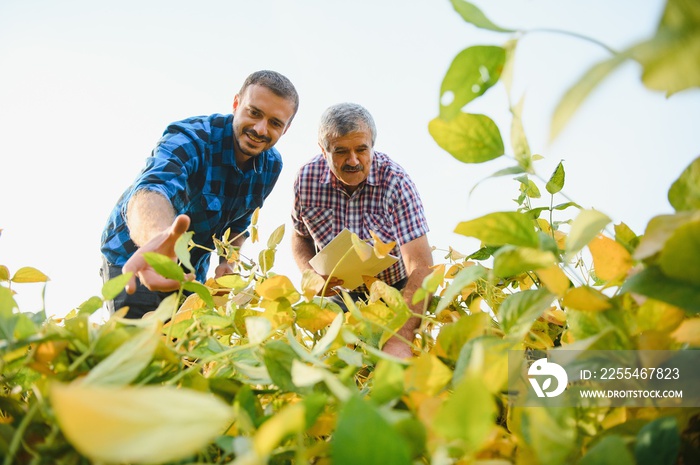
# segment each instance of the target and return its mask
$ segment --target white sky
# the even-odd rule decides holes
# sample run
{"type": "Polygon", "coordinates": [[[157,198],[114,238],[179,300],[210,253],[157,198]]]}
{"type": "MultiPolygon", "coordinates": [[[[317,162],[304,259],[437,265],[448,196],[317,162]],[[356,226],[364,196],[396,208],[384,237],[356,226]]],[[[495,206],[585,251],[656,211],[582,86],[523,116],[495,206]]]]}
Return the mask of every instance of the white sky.
{"type": "MultiPolygon", "coordinates": [[[[289,248],[292,183],[297,167],[317,153],[316,132],[319,116],[328,105],[352,100],[369,108],[378,125],[377,149],[387,153],[408,170],[421,192],[431,228],[430,241],[437,248],[472,252],[479,244],[452,232],[457,223],[494,211],[514,209],[518,183],[505,178],[486,181],[468,198],[472,185],[511,162],[505,159],[479,165],[462,164],[440,149],[427,132],[427,123],[437,115],[440,83],[454,56],[466,46],[503,43],[512,36],[479,30],[463,22],[447,0],[315,0],[201,1],[161,0],[79,1],[1,0],[0,5],[0,182],[0,262],[13,272],[22,266],[34,266],[51,277],[46,293],[47,313],[62,315],[99,291],[99,237],[114,202],[136,175],[167,124],[189,116],[230,111],[233,96],[248,73],[268,67],[289,76],[301,95],[301,108],[291,128],[277,146],[286,162],[283,174],[260,215],[262,241],[281,223],[288,227],[274,270],[300,282],[289,248]]],[[[634,63],[623,66],[597,89],[555,144],[547,144],[550,114],[564,91],[593,63],[607,56],[600,47],[574,38],[548,33],[532,33],[521,39],[515,70],[516,98],[526,92],[525,123],[532,150],[546,158],[535,166],[546,179],[562,158],[567,172],[565,192],[584,207],[594,207],[632,227],[640,235],[651,216],[672,211],[665,196],[669,185],[700,151],[700,90],[685,91],[668,99],[641,86],[640,71],[634,63]]],[[[474,2],[498,25],[515,28],[555,28],[589,35],[619,50],[653,33],[663,6],[661,0],[479,0],[474,2]]],[[[507,143],[510,121],[501,84],[469,106],[469,111],[485,113],[495,119],[507,143]]],[[[16,285],[22,311],[38,311],[40,287],[16,285]]],[[[243,254],[256,257],[261,244],[245,244],[243,254]]],[[[445,253],[435,252],[437,263],[445,253]]]]}

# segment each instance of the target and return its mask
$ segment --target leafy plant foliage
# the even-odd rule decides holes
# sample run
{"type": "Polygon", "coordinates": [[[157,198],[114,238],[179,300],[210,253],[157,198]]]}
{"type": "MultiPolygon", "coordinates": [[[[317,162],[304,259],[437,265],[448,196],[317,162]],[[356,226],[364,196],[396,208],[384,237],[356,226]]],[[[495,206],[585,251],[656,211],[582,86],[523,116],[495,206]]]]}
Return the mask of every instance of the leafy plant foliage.
{"type": "MultiPolygon", "coordinates": [[[[700,158],[692,162],[668,191],[675,212],[653,218],[642,235],[596,211],[583,209],[563,196],[566,175],[561,163],[546,180],[538,175],[520,120],[520,104],[513,106],[512,153],[507,155],[498,127],[488,116],[465,113],[465,105],[502,81],[508,87],[517,37],[503,46],[472,47],[458,54],[441,87],[440,113],[428,127],[439,145],[464,163],[479,163],[510,155],[516,164],[496,175],[513,175],[519,194],[514,211],[496,212],[457,224],[455,232],[481,240],[482,247],[466,255],[450,248],[413,298],[427,310],[413,344],[414,359],[398,360],[380,350],[409,317],[408,307],[396,290],[376,280],[366,301],[348,302],[348,314],[316,294],[326,284],[313,274],[305,274],[299,286],[273,269],[284,227],[274,230],[256,261],[243,260],[227,236],[216,241],[216,252],[236,266],[236,274],[203,283],[186,282],[181,268],[165,257],[153,255],[147,259],[161,274],[182,281],[181,289],[143,320],[126,320],[122,309],[101,325],[92,323],[88,317],[123,289],[128,275],[114,279],[62,319],[20,312],[13,295],[25,283],[46,283],[49,279],[37,269],[0,267],[0,338],[1,358],[0,445],[4,463],[83,464],[95,463],[342,464],[653,464],[698,463],[699,408],[515,407],[509,402],[507,353],[516,349],[639,349],[690,350],[700,346],[700,205],[698,201],[700,158]],[[540,207],[543,188],[550,198],[540,207]]],[[[619,59],[633,58],[644,65],[643,81],[651,87],[672,93],[699,83],[697,70],[683,58],[697,41],[700,19],[695,2],[670,0],[655,37],[595,68],[564,98],[562,112],[568,113],[619,59]]],[[[451,0],[457,12],[473,25],[519,37],[522,32],[498,27],[467,1],[451,0]]],[[[188,236],[177,247],[179,262],[187,268],[192,245],[188,236]]],[[[250,233],[258,241],[257,212],[250,233]]],[[[373,251],[381,255],[386,244],[376,243],[373,251]]],[[[556,114],[556,126],[567,120],[556,114]]]]}

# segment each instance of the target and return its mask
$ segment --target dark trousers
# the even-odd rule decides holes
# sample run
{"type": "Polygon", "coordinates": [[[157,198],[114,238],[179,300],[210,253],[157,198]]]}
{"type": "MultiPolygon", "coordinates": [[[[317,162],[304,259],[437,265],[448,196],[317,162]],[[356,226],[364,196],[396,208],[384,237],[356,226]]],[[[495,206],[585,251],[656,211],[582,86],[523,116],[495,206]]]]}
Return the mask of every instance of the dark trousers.
{"type": "MultiPolygon", "coordinates": [[[[166,292],[149,291],[137,278],[137,287],[134,294],[127,294],[124,290],[112,301],[107,301],[106,305],[110,315],[125,306],[130,307],[125,317],[136,319],[141,318],[145,314],[156,309],[162,301],[172,293],[166,292]]],[[[117,266],[110,263],[103,256],[103,263],[100,272],[104,282],[105,282],[122,274],[121,266],[117,266]]]]}

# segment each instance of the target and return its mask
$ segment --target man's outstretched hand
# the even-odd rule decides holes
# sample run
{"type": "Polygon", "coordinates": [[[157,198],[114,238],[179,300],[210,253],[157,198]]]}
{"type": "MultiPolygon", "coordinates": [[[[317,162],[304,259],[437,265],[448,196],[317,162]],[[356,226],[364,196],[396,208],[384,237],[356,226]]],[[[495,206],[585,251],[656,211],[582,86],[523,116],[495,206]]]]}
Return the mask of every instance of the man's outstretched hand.
{"type": "Polygon", "coordinates": [[[132,272],[134,273],[126,287],[126,293],[133,294],[136,290],[136,276],[150,291],[172,291],[178,289],[180,285],[178,281],[164,278],[155,271],[144,259],[143,254],[147,252],[155,252],[170,257],[175,260],[176,256],[175,251],[175,245],[180,236],[188,230],[190,223],[190,218],[186,215],[178,215],[170,227],[153,237],[145,244],[138,249],[122,268],[122,273],[132,272]]]}

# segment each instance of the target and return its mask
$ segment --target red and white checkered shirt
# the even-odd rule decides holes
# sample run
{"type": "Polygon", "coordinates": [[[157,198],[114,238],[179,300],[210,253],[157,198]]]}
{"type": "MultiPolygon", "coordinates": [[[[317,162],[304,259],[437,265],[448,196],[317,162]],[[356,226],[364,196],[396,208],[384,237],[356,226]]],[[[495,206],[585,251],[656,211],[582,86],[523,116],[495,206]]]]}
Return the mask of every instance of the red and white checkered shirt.
{"type": "MultiPolygon", "coordinates": [[[[401,258],[399,247],[426,234],[429,230],[420,197],[413,182],[403,168],[389,158],[386,154],[375,151],[367,180],[349,195],[331,172],[323,155],[319,154],[301,168],[297,175],[294,186],[295,197],[292,218],[294,229],[302,236],[312,238],[318,251],[324,247],[345,228],[355,233],[362,239],[373,243],[370,234],[371,229],[384,243],[396,241],[397,245],[390,253],[401,258]]],[[[389,284],[394,284],[406,277],[406,269],[402,259],[376,277],[389,284]]]]}

